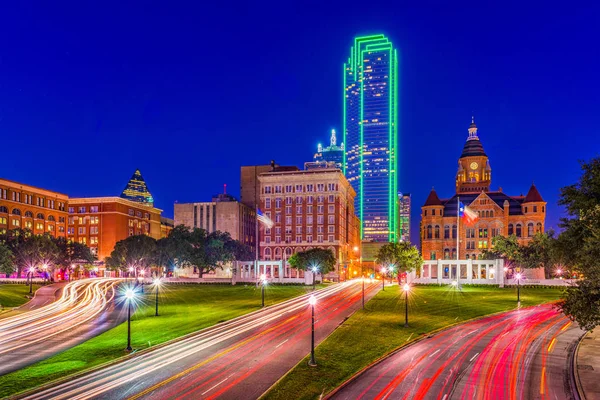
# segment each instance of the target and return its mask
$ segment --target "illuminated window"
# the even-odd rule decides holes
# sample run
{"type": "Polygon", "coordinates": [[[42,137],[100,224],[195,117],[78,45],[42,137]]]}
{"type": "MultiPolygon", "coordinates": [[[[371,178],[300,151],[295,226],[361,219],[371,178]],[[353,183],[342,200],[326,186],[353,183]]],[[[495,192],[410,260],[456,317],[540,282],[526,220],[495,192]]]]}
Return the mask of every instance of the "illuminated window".
{"type": "Polygon", "coordinates": [[[87,244],[87,238],[85,237],[80,237],[79,239],[79,243],[83,244],[87,244]]]}
{"type": "Polygon", "coordinates": [[[68,235],[74,235],[75,231],[74,227],[69,227],[67,231],[68,235]]]}
{"type": "Polygon", "coordinates": [[[64,226],[60,226],[59,225],[58,230],[60,233],[64,233],[65,232],[65,228],[64,226]]]}
{"type": "MultiPolygon", "coordinates": [[[[17,219],[13,219],[12,221],[12,225],[15,227],[19,227],[20,225],[20,221],[17,219]]],[[[43,227],[42,228],[43,230],[43,227]]]]}
{"type": "Polygon", "coordinates": [[[48,231],[53,232],[54,230],[54,225],[48,225],[48,231]]]}
{"type": "Polygon", "coordinates": [[[80,224],[84,224],[84,217],[78,217],[78,223],[80,224]]]}
{"type": "Polygon", "coordinates": [[[90,237],[90,244],[93,245],[98,243],[98,237],[90,237]]]}
{"type": "Polygon", "coordinates": [[[39,230],[43,230],[44,228],[44,224],[42,223],[38,223],[40,222],[36,223],[36,229],[39,230]]]}
{"type": "Polygon", "coordinates": [[[78,230],[78,234],[81,235],[85,234],[86,232],[86,228],[84,227],[79,227],[78,230]]]}
{"type": "Polygon", "coordinates": [[[98,206],[90,206],[90,213],[97,213],[98,211],[98,206]]]}
{"type": "Polygon", "coordinates": [[[2,225],[6,225],[7,223],[7,218],[5,217],[0,217],[0,224],[2,225]]]}
{"type": "Polygon", "coordinates": [[[99,217],[97,216],[93,216],[91,217],[90,218],[90,224],[98,224],[99,222],[99,217]]]}
{"type": "Polygon", "coordinates": [[[90,228],[90,234],[98,234],[98,226],[93,226],[91,227],[90,228]]]}

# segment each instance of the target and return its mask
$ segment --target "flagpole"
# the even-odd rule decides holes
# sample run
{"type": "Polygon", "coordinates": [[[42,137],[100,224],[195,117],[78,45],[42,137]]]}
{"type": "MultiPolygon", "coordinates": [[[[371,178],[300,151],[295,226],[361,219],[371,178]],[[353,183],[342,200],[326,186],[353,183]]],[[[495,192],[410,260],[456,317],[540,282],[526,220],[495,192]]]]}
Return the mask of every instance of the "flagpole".
{"type": "Polygon", "coordinates": [[[461,197],[457,196],[457,233],[456,231],[457,239],[456,237],[457,243],[456,242],[457,248],[456,255],[457,257],[457,262],[460,258],[459,257],[459,237],[460,229],[459,231],[460,217],[460,198],[461,197]]]}

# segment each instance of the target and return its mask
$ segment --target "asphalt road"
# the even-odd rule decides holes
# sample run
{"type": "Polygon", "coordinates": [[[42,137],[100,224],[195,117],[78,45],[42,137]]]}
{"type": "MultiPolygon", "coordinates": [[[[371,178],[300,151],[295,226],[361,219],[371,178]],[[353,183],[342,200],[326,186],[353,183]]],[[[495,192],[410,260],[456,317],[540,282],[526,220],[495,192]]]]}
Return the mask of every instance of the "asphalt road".
{"type": "Polygon", "coordinates": [[[0,320],[0,376],[53,355],[90,338],[122,321],[117,312],[112,301],[115,294],[115,287],[119,281],[115,279],[87,279],[72,282],[62,287],[62,295],[52,303],[56,289],[48,287],[39,289],[41,293],[25,306],[29,311],[0,320]]]}
{"type": "Polygon", "coordinates": [[[364,372],[332,396],[331,399],[465,399],[576,399],[570,380],[569,354],[583,332],[549,304],[509,312],[460,325],[416,343],[398,352],[364,372]]]}
{"type": "MultiPolygon", "coordinates": [[[[310,352],[310,308],[307,295],[299,297],[235,319],[198,332],[184,339],[106,367],[29,396],[26,399],[88,399],[93,398],[112,399],[191,399],[198,398],[215,399],[256,399],[298,362],[310,352]]],[[[314,293],[318,300],[316,307],[316,343],[322,341],[354,311],[361,307],[361,285],[358,280],[327,287],[314,293]]],[[[381,288],[376,282],[365,287],[367,300],[381,288]]]]}

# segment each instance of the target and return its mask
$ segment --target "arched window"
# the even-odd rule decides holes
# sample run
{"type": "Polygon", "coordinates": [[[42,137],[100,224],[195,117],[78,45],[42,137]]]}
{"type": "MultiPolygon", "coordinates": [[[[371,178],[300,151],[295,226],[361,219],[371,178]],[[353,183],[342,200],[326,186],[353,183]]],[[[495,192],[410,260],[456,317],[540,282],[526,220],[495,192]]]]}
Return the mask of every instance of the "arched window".
{"type": "Polygon", "coordinates": [[[508,234],[509,236],[514,234],[514,228],[513,224],[509,224],[508,227],[508,234]]]}
{"type": "Polygon", "coordinates": [[[55,221],[55,217],[51,215],[49,216],[48,217],[48,221],[55,221]]]}
{"type": "Polygon", "coordinates": [[[25,217],[29,218],[33,218],[33,213],[30,211],[26,211],[25,213],[25,217]]]}
{"type": "Polygon", "coordinates": [[[452,238],[455,239],[456,239],[457,235],[457,227],[458,226],[454,225],[452,227],[452,238]]]}
{"type": "Polygon", "coordinates": [[[534,234],[534,224],[532,223],[528,223],[527,228],[527,235],[528,237],[532,237],[534,234]]]}
{"type": "Polygon", "coordinates": [[[495,216],[493,214],[493,210],[491,210],[490,213],[490,217],[491,217],[495,216]]]}
{"type": "Polygon", "coordinates": [[[21,215],[21,211],[18,209],[16,208],[12,210],[12,214],[15,215],[21,215]]]}
{"type": "Polygon", "coordinates": [[[3,206],[0,206],[0,212],[3,213],[8,213],[8,211],[7,207],[3,206]]]}
{"type": "Polygon", "coordinates": [[[536,225],[536,233],[542,233],[542,224],[538,222],[536,225]]]}
{"type": "Polygon", "coordinates": [[[271,260],[271,248],[267,248],[264,250],[264,254],[265,260],[271,260]]]}
{"type": "Polygon", "coordinates": [[[486,217],[490,217],[490,211],[488,211],[490,210],[486,211],[486,217]]]}
{"type": "Polygon", "coordinates": [[[452,259],[456,259],[457,258],[456,249],[457,248],[453,248],[452,250],[451,257],[452,259]]]}
{"type": "Polygon", "coordinates": [[[429,225],[427,227],[427,239],[432,239],[432,227],[433,226],[429,225]]]}
{"type": "Polygon", "coordinates": [[[36,216],[37,219],[44,219],[44,215],[42,213],[38,213],[36,216]]]}
{"type": "Polygon", "coordinates": [[[467,260],[470,259],[470,255],[468,254],[466,254],[466,258],[467,260]]]}
{"type": "Polygon", "coordinates": [[[444,239],[449,239],[450,237],[450,227],[449,225],[445,225],[444,228],[444,239]]]}
{"type": "Polygon", "coordinates": [[[516,236],[518,237],[522,237],[522,226],[519,222],[516,226],[516,236]]]}
{"type": "Polygon", "coordinates": [[[275,247],[275,254],[274,252],[275,258],[275,260],[280,260],[281,258],[281,248],[277,247],[276,249],[275,247]]]}
{"type": "Polygon", "coordinates": [[[288,248],[285,249],[285,253],[286,257],[287,258],[291,257],[292,253],[292,249],[288,247],[288,248]]]}
{"type": "Polygon", "coordinates": [[[438,239],[440,238],[440,227],[441,226],[437,225],[435,227],[435,238],[438,239]]]}
{"type": "Polygon", "coordinates": [[[444,259],[447,260],[450,258],[450,251],[447,247],[445,250],[444,248],[444,259]]]}

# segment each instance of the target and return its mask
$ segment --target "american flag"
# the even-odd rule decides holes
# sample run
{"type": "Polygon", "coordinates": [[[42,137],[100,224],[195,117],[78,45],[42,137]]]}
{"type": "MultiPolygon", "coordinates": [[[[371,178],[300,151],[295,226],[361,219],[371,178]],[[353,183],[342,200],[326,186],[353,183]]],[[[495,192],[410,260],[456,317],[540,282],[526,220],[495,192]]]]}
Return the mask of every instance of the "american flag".
{"type": "Polygon", "coordinates": [[[459,209],[459,216],[465,219],[465,223],[470,224],[477,220],[478,216],[477,212],[474,211],[460,202],[459,209]]]}
{"type": "Polygon", "coordinates": [[[272,220],[267,216],[259,209],[257,209],[257,220],[266,227],[270,229],[274,224],[272,220]]]}

